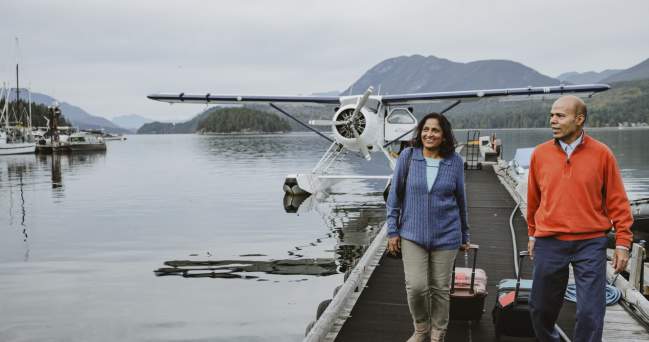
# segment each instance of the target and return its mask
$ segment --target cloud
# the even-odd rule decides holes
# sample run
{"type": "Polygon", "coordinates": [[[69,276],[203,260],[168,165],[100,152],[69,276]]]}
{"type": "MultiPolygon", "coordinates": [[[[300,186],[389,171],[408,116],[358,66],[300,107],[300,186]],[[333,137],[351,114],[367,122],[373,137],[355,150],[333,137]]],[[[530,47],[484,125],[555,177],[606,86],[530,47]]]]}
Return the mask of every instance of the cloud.
{"type": "MultiPolygon", "coordinates": [[[[569,71],[582,71],[629,67],[649,57],[649,23],[644,17],[649,11],[649,1],[639,0],[613,3],[602,1],[548,1],[540,3],[513,1],[411,1],[406,3],[389,1],[202,1],[29,1],[5,0],[0,28],[0,42],[5,52],[13,50],[13,37],[20,37],[20,57],[24,78],[34,89],[80,106],[94,114],[110,117],[130,113],[164,119],[188,118],[201,109],[194,106],[169,106],[146,100],[146,94],[154,92],[181,92],[295,94],[344,89],[372,66],[387,58],[412,54],[432,55],[462,62],[484,59],[508,59],[518,61],[550,76],[569,71]]],[[[0,58],[0,80],[13,81],[14,53],[1,53],[0,58]]]]}

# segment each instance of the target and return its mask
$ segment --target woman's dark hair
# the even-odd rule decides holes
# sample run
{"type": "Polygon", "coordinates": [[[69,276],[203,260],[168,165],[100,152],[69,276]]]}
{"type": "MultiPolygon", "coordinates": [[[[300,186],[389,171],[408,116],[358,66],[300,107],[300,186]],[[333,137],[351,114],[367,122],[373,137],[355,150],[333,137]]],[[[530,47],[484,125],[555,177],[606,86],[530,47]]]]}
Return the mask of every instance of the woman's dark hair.
{"type": "Polygon", "coordinates": [[[442,130],[442,142],[440,146],[440,153],[441,157],[446,158],[454,153],[456,142],[456,140],[453,134],[451,125],[447,118],[443,115],[435,112],[432,112],[423,117],[419,122],[416,129],[414,138],[412,142],[412,147],[423,148],[423,145],[421,136],[425,123],[429,119],[436,119],[438,122],[442,130]]]}

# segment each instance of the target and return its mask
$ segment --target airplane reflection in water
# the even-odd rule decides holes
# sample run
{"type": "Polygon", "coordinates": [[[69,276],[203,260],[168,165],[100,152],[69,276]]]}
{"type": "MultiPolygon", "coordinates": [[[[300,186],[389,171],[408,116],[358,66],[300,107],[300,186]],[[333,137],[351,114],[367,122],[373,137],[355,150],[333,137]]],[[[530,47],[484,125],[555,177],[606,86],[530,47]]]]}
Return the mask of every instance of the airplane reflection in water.
{"type": "Polygon", "coordinates": [[[165,266],[153,271],[158,276],[176,275],[188,278],[229,278],[267,280],[254,275],[245,275],[250,272],[260,272],[277,275],[301,275],[326,276],[350,271],[363,254],[385,221],[385,207],[381,192],[377,192],[374,196],[363,195],[360,202],[358,196],[339,195],[332,196],[321,193],[316,195],[297,197],[286,195],[283,200],[286,212],[300,214],[312,211],[318,213],[324,221],[327,231],[312,241],[302,243],[287,252],[289,257],[285,259],[256,261],[248,259],[234,260],[172,260],[164,262],[165,266]],[[335,250],[327,251],[335,254],[333,258],[306,258],[310,251],[319,247],[328,239],[336,239],[335,250]]]}
{"type": "Polygon", "coordinates": [[[335,237],[337,242],[335,250],[338,271],[342,273],[352,269],[355,264],[362,256],[385,221],[385,205],[381,192],[365,194],[359,202],[358,195],[349,196],[341,194],[329,195],[322,193],[305,197],[286,194],[283,201],[287,212],[293,212],[299,214],[311,211],[318,212],[323,219],[329,231],[327,236],[335,237]]]}

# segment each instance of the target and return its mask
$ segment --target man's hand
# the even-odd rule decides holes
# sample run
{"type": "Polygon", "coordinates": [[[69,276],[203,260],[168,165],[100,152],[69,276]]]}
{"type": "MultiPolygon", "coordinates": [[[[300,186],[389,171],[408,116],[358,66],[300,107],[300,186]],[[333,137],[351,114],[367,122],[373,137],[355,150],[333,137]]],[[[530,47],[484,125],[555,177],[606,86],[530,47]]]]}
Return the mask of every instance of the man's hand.
{"type": "Polygon", "coordinates": [[[624,249],[618,248],[616,248],[613,257],[612,262],[612,266],[614,269],[614,273],[619,273],[625,270],[627,264],[629,259],[629,251],[624,249]]]}
{"type": "Polygon", "coordinates": [[[534,248],[535,240],[529,240],[528,243],[528,252],[530,260],[533,260],[534,256],[533,252],[534,250],[534,248]]]}
{"type": "Polygon", "coordinates": [[[388,239],[388,251],[391,255],[395,255],[400,252],[400,247],[401,243],[399,235],[388,239]]]}
{"type": "Polygon", "coordinates": [[[461,244],[459,249],[461,250],[459,251],[467,251],[469,250],[471,246],[470,242],[466,242],[465,244],[461,244]]]}

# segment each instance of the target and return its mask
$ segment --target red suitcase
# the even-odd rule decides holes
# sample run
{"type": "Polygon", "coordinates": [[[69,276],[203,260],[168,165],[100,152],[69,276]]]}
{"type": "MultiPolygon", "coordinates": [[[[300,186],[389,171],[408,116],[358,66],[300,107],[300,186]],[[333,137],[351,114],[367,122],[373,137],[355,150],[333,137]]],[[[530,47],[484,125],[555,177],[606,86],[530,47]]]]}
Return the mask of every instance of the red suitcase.
{"type": "Polygon", "coordinates": [[[471,245],[470,250],[473,251],[473,264],[471,268],[455,267],[454,264],[451,282],[450,297],[450,320],[470,320],[479,321],[484,313],[484,305],[487,294],[487,276],[485,270],[476,268],[478,245],[471,245]]]}

